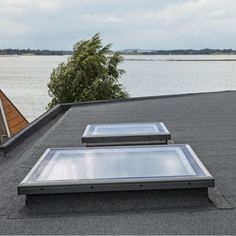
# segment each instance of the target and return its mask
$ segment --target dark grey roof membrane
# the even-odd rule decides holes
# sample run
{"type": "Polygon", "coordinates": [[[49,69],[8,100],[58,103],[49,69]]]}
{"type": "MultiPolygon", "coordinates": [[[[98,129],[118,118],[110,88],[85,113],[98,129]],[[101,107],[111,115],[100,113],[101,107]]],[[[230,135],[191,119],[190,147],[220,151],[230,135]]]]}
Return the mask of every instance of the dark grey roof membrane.
{"type": "Polygon", "coordinates": [[[0,234],[6,234],[236,234],[236,226],[235,222],[236,214],[235,208],[236,202],[236,158],[236,122],[236,92],[222,92],[191,95],[143,98],[112,102],[94,103],[59,106],[52,111],[44,115],[15,137],[7,141],[0,149],[0,234]],[[163,121],[172,133],[172,138],[177,143],[189,143],[200,159],[216,180],[216,188],[210,190],[209,198],[206,189],[184,190],[170,190],[99,193],[33,196],[28,197],[18,196],[16,187],[26,175],[47,148],[79,146],[81,137],[86,126],[91,123],[140,122],[151,122],[155,116],[163,121]]]}

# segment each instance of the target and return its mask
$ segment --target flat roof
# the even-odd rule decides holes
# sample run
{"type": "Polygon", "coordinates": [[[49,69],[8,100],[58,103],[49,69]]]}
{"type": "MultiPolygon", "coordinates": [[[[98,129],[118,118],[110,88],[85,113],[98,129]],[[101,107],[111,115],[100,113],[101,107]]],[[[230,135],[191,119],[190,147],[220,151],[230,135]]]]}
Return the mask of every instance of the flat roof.
{"type": "Polygon", "coordinates": [[[236,229],[235,219],[236,211],[234,207],[236,203],[236,178],[235,174],[236,162],[235,156],[236,152],[236,127],[235,123],[236,117],[236,92],[224,92],[187,95],[129,99],[121,101],[88,103],[61,106],[46,114],[31,124],[22,132],[5,143],[0,149],[0,233],[5,234],[155,234],[236,234],[236,229]],[[153,116],[164,122],[172,134],[172,138],[177,143],[189,143],[200,159],[216,180],[216,188],[209,193],[212,198],[208,199],[200,189],[194,192],[172,190],[158,192],[148,191],[144,194],[139,192],[127,192],[104,194],[100,193],[75,195],[47,196],[27,198],[17,195],[17,186],[26,175],[47,148],[81,146],[79,139],[88,123],[141,122],[153,122],[153,116]]]}

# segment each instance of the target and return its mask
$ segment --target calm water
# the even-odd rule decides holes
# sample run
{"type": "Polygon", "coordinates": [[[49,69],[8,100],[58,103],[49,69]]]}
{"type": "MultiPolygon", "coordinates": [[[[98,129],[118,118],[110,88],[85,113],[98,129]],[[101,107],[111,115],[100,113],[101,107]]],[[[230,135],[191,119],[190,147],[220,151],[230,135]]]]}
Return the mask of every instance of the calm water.
{"type": "MultiPolygon", "coordinates": [[[[224,59],[236,59],[236,56],[174,56],[126,56],[127,60],[124,61],[121,67],[126,70],[126,74],[119,80],[126,88],[132,97],[141,96],[172,94],[201,92],[229,90],[236,90],[236,61],[216,61],[224,59]],[[172,59],[188,60],[190,61],[172,61],[172,59]],[[206,61],[207,59],[215,61],[206,61]],[[203,59],[204,61],[198,61],[203,59]]],[[[0,87],[26,117],[30,121],[36,118],[43,113],[50,99],[47,92],[47,86],[52,68],[57,66],[60,62],[65,61],[67,57],[63,56],[5,56],[0,58],[0,87]]]]}

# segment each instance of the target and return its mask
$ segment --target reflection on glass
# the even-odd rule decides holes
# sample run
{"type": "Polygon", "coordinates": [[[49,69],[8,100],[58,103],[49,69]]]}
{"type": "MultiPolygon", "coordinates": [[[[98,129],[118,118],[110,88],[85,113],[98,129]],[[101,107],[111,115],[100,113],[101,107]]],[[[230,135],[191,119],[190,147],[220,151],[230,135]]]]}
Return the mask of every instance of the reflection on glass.
{"type": "Polygon", "coordinates": [[[155,124],[115,124],[113,125],[96,125],[94,130],[93,134],[97,135],[100,134],[100,135],[105,134],[109,135],[110,134],[118,134],[116,135],[123,134],[155,134],[160,132],[158,128],[155,124]]]}
{"type": "Polygon", "coordinates": [[[126,178],[147,177],[164,177],[196,175],[181,149],[177,147],[164,148],[158,147],[152,148],[139,148],[107,149],[83,150],[59,150],[55,152],[53,156],[41,172],[37,174],[36,181],[55,180],[69,180],[92,179],[126,178]]]}

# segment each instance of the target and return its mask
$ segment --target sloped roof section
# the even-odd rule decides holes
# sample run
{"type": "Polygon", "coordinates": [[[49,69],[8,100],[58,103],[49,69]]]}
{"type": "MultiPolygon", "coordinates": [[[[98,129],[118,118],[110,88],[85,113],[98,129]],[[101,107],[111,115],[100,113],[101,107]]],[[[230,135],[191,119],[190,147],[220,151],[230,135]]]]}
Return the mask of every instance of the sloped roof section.
{"type": "Polygon", "coordinates": [[[19,111],[10,100],[3,92],[4,91],[0,90],[0,99],[2,106],[4,114],[6,119],[7,127],[9,130],[10,136],[12,136],[19,132],[20,131],[28,125],[28,121],[26,119],[19,111]]]}

